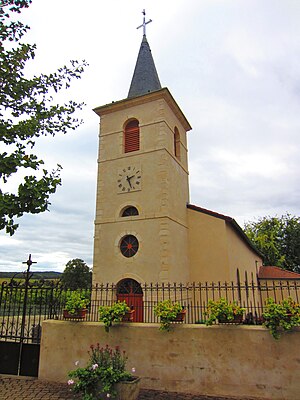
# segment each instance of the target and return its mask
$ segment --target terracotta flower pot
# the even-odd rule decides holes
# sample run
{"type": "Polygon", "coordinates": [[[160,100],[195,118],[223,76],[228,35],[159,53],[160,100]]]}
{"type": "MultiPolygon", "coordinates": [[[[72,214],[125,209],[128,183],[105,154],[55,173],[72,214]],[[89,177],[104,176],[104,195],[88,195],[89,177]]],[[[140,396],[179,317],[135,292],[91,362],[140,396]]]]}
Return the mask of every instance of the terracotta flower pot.
{"type": "Polygon", "coordinates": [[[78,319],[83,320],[85,318],[87,311],[87,309],[85,309],[77,310],[79,311],[75,314],[71,314],[66,310],[64,308],[63,313],[63,318],[66,319],[78,319]]]}
{"type": "Polygon", "coordinates": [[[179,312],[174,320],[174,322],[183,322],[185,318],[186,312],[186,311],[184,308],[183,310],[179,312]]]}
{"type": "Polygon", "coordinates": [[[228,318],[226,317],[222,317],[218,318],[218,322],[220,323],[224,323],[241,324],[243,321],[243,315],[235,315],[233,320],[228,320],[228,318]]]}
{"type": "Polygon", "coordinates": [[[122,319],[122,322],[133,322],[133,321],[135,310],[131,310],[127,312],[126,312],[122,319]]]}

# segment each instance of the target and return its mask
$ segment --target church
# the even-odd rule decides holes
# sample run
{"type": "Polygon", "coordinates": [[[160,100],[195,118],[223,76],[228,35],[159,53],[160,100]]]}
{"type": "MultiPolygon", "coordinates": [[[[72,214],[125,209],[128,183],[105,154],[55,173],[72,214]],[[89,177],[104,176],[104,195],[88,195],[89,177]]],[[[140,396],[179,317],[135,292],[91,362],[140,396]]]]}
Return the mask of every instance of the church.
{"type": "Polygon", "coordinates": [[[168,88],[161,85],[146,35],[146,23],[144,13],[143,36],[127,98],[98,107],[93,110],[100,118],[99,148],[94,245],[93,283],[107,283],[137,285],[144,283],[169,283],[236,281],[238,272],[242,280],[246,273],[255,277],[262,262],[262,255],[257,251],[236,221],[232,218],[190,203],[189,192],[188,149],[187,136],[191,126],[168,88]]]}

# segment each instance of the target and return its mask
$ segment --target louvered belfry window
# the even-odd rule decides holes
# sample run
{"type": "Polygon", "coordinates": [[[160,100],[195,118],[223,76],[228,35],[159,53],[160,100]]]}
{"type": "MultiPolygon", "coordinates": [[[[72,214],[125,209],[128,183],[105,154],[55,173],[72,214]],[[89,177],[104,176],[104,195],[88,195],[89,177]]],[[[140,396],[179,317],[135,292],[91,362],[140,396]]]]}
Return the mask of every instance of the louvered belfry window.
{"type": "Polygon", "coordinates": [[[126,153],[139,150],[140,146],[139,128],[139,124],[138,120],[131,120],[126,124],[124,132],[124,147],[125,153],[126,153]]]}

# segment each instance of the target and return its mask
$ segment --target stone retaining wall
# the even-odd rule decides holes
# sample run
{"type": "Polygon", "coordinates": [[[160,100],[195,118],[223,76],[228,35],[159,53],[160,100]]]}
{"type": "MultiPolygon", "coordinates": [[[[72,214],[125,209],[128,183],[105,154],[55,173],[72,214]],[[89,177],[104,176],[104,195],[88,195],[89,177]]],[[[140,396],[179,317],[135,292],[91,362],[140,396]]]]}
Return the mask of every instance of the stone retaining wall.
{"type": "Polygon", "coordinates": [[[298,400],[300,391],[300,331],[285,333],[280,340],[275,341],[267,330],[260,326],[243,326],[219,325],[208,327],[201,325],[176,325],[171,332],[160,332],[158,324],[123,323],[113,326],[107,334],[102,323],[52,321],[44,321],[41,348],[39,378],[51,381],[66,382],[68,371],[75,368],[74,361],[79,361],[79,366],[84,366],[88,358],[87,352],[91,344],[97,344],[114,346],[119,345],[128,355],[128,369],[135,368],[136,374],[142,377],[142,387],[146,389],[163,390],[173,392],[192,393],[202,395],[237,397],[279,400],[298,400]]]}

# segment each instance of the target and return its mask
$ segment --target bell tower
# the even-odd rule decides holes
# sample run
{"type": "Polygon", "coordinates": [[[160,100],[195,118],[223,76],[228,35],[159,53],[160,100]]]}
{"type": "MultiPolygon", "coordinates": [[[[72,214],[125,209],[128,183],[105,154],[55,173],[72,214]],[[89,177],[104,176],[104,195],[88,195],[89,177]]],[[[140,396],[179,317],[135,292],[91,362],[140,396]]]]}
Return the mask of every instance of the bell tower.
{"type": "Polygon", "coordinates": [[[162,88],[158,76],[145,31],[146,24],[144,15],[143,27],[144,33],[128,95],[126,99],[95,108],[95,112],[100,118],[100,126],[95,228],[93,279],[94,283],[117,283],[125,279],[130,279],[140,282],[184,282],[189,280],[187,203],[189,199],[187,148],[186,132],[192,128],[167,88],[162,88]]]}

